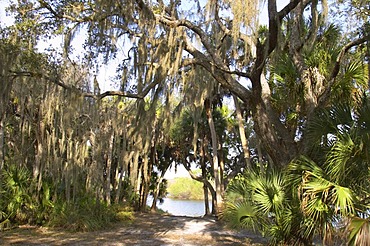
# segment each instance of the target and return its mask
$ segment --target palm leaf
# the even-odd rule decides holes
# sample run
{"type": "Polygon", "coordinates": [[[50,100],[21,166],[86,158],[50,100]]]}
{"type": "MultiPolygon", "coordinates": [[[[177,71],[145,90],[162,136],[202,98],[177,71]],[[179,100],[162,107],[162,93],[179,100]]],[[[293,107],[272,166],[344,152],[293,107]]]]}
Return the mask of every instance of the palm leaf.
{"type": "Polygon", "coordinates": [[[253,182],[253,192],[252,197],[253,201],[258,209],[259,212],[266,215],[270,213],[277,213],[283,210],[284,203],[285,197],[285,191],[283,174],[279,173],[275,171],[271,171],[265,178],[261,178],[253,182]]]}
{"type": "Polygon", "coordinates": [[[355,197],[353,193],[349,188],[343,187],[325,179],[321,177],[313,175],[313,178],[309,178],[309,181],[303,184],[303,189],[307,200],[309,201],[305,204],[304,209],[309,216],[315,219],[323,217],[333,209],[335,214],[339,213],[343,216],[351,215],[355,213],[355,197]]]}
{"type": "Polygon", "coordinates": [[[309,158],[305,156],[300,156],[300,157],[294,160],[288,165],[287,170],[287,183],[288,183],[293,187],[297,188],[301,186],[302,182],[306,179],[307,173],[313,173],[318,176],[320,177],[324,177],[327,175],[326,174],[322,168],[317,165],[314,161],[309,158]]]}
{"type": "Polygon", "coordinates": [[[254,230],[258,229],[257,228],[258,223],[256,223],[256,212],[254,208],[249,202],[245,201],[239,201],[237,202],[227,202],[226,204],[226,208],[223,212],[222,216],[221,216],[224,220],[228,221],[230,225],[234,227],[249,228],[254,230]]]}
{"type": "Polygon", "coordinates": [[[339,104],[327,109],[323,109],[317,112],[315,117],[311,120],[307,126],[306,130],[306,134],[307,138],[312,145],[325,146],[331,146],[335,141],[338,134],[349,132],[349,131],[353,126],[354,122],[353,115],[353,110],[349,104],[339,104]]]}
{"type": "Polygon", "coordinates": [[[358,134],[364,138],[365,142],[369,142],[370,127],[370,101],[368,97],[368,95],[364,95],[361,104],[357,109],[356,112],[356,125],[358,129],[358,134]]]}
{"type": "Polygon", "coordinates": [[[239,175],[230,182],[227,188],[227,190],[229,193],[233,193],[238,195],[242,197],[244,197],[248,196],[249,193],[250,195],[250,188],[248,184],[249,181],[250,183],[250,179],[246,176],[239,175]]]}
{"type": "Polygon", "coordinates": [[[344,72],[343,81],[345,81],[352,84],[355,81],[357,85],[363,87],[363,88],[367,88],[368,79],[368,75],[367,73],[365,64],[361,61],[354,61],[347,65],[344,72]]]}
{"type": "Polygon", "coordinates": [[[335,204],[335,208],[339,211],[342,216],[347,216],[355,213],[355,208],[354,204],[355,198],[352,191],[348,188],[337,185],[331,190],[331,198],[333,199],[332,203],[335,204]]]}
{"type": "Polygon", "coordinates": [[[370,220],[369,218],[365,219],[357,217],[352,217],[354,218],[351,218],[347,228],[348,232],[349,230],[348,243],[350,245],[354,245],[369,246],[370,244],[370,239],[369,241],[370,235],[370,220]]]}
{"type": "Polygon", "coordinates": [[[326,169],[328,173],[336,182],[340,182],[347,170],[347,166],[349,161],[353,156],[353,151],[355,147],[354,142],[349,134],[343,132],[339,137],[334,145],[328,154],[326,164],[326,169]]]}

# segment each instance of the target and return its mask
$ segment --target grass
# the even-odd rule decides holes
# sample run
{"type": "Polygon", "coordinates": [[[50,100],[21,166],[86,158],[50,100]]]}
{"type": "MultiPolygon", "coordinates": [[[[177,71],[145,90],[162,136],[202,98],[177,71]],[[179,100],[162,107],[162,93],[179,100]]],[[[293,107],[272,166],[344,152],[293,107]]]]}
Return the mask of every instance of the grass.
{"type": "Polygon", "coordinates": [[[94,198],[86,197],[73,203],[69,203],[63,202],[56,204],[48,225],[50,227],[62,228],[67,231],[73,232],[82,231],[94,231],[109,227],[117,222],[125,222],[134,220],[134,212],[130,207],[123,205],[108,206],[103,202],[96,201],[94,198]]]}

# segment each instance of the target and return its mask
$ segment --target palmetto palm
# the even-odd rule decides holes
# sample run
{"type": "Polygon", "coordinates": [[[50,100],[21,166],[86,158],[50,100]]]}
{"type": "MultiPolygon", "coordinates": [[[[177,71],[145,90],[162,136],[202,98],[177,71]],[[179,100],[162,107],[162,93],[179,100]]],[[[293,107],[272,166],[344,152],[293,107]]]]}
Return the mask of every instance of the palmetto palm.
{"type": "Polygon", "coordinates": [[[24,167],[17,167],[14,165],[10,165],[9,167],[2,170],[2,181],[0,190],[3,194],[2,195],[2,199],[0,202],[0,207],[2,216],[0,218],[0,228],[3,223],[5,224],[15,219],[15,217],[18,221],[22,221],[27,218],[26,213],[31,201],[29,194],[30,180],[30,172],[24,167]]]}
{"type": "Polygon", "coordinates": [[[320,235],[324,243],[329,243],[335,239],[334,235],[340,235],[339,231],[347,232],[347,242],[352,245],[368,245],[370,226],[369,212],[370,208],[369,194],[370,180],[370,140],[370,112],[369,101],[366,97],[362,100],[362,104],[355,108],[345,105],[337,105],[321,112],[313,126],[323,125],[317,131],[308,125],[310,137],[319,146],[322,153],[312,155],[315,160],[303,156],[290,163],[287,169],[283,172],[272,171],[265,175],[250,173],[240,176],[232,182],[228,188],[230,198],[224,217],[234,224],[255,229],[271,237],[273,243],[304,244],[311,242],[315,235],[320,235]]]}
{"type": "Polygon", "coordinates": [[[352,102],[334,106],[319,113],[319,117],[308,127],[308,134],[313,141],[322,151],[322,158],[317,154],[312,155],[316,162],[308,158],[303,157],[291,163],[289,169],[291,181],[299,191],[302,210],[306,217],[312,222],[308,229],[322,234],[324,240],[329,240],[331,235],[340,225],[334,223],[339,219],[346,224],[348,235],[348,243],[357,245],[370,236],[370,224],[369,215],[370,203],[369,199],[370,175],[370,143],[369,139],[370,133],[370,114],[369,99],[365,95],[358,105],[354,107],[352,102]]]}
{"type": "Polygon", "coordinates": [[[299,230],[301,221],[303,221],[303,215],[299,209],[299,203],[297,199],[292,196],[287,181],[287,177],[285,173],[273,170],[269,170],[266,175],[254,172],[246,173],[237,177],[228,187],[228,201],[223,216],[224,219],[234,226],[248,228],[261,232],[265,236],[271,238],[271,243],[276,244],[283,242],[290,244],[306,244],[309,240],[301,236],[299,230]]]}
{"type": "MultiPolygon", "coordinates": [[[[224,215],[234,224],[251,227],[269,235],[274,243],[281,242],[292,244],[306,244],[312,241],[315,235],[321,235],[324,242],[329,242],[332,235],[337,232],[338,218],[348,218],[347,221],[357,221],[356,225],[348,226],[351,232],[349,242],[355,241],[358,235],[366,236],[368,220],[350,219],[359,218],[368,210],[369,184],[369,134],[370,112],[366,98],[361,101],[361,92],[368,82],[366,66],[359,62],[355,53],[346,58],[346,65],[342,66],[331,89],[329,99],[322,110],[316,109],[309,114],[304,107],[310,102],[307,90],[311,88],[314,95],[321,95],[325,86],[331,79],[331,73],[341,50],[339,29],[332,25],[321,29],[315,45],[304,47],[303,54],[304,63],[313,74],[320,75],[315,83],[309,86],[305,84],[287,51],[278,53],[270,61],[270,70],[269,83],[272,94],[272,106],[280,113],[282,121],[291,134],[291,138],[300,146],[301,152],[305,157],[297,158],[284,170],[279,172],[275,171],[264,175],[246,174],[233,181],[228,190],[231,197],[224,215]]],[[[321,100],[317,96],[317,104],[321,100]]]]}

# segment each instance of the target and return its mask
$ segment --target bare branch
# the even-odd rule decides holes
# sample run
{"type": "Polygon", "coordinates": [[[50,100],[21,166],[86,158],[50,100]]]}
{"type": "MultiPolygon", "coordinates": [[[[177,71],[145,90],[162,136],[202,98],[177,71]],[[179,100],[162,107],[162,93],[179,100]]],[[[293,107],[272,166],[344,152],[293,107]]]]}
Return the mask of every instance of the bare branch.
{"type": "MultiPolygon", "coordinates": [[[[292,0],[294,1],[290,1],[282,10],[277,13],[278,20],[281,21],[299,4],[302,0],[292,0]]],[[[303,0],[303,1],[305,6],[310,0],[303,0]]]]}
{"type": "Polygon", "coordinates": [[[97,100],[100,100],[106,97],[111,96],[115,96],[131,98],[142,99],[148,94],[150,90],[154,88],[157,84],[157,83],[158,82],[154,81],[150,84],[141,92],[137,94],[120,91],[107,91],[101,94],[96,94],[84,92],[80,89],[72,85],[68,85],[66,84],[62,81],[58,79],[49,77],[40,73],[29,72],[19,71],[9,71],[12,73],[13,77],[20,77],[24,76],[28,77],[41,78],[53,83],[67,90],[69,90],[81,95],[82,97],[86,97],[93,98],[97,100]]]}
{"type": "Polygon", "coordinates": [[[339,72],[341,60],[343,59],[344,55],[347,51],[353,47],[369,41],[370,37],[370,35],[368,35],[353,41],[345,45],[341,50],[336,60],[336,62],[330,77],[330,81],[331,80],[335,79],[339,72]]]}
{"type": "Polygon", "coordinates": [[[352,41],[344,46],[341,50],[336,60],[336,62],[329,79],[329,82],[325,90],[322,94],[319,99],[319,106],[320,106],[324,105],[327,101],[330,95],[331,89],[340,70],[341,62],[344,56],[351,48],[369,41],[370,39],[370,35],[368,35],[361,38],[352,41]]]}

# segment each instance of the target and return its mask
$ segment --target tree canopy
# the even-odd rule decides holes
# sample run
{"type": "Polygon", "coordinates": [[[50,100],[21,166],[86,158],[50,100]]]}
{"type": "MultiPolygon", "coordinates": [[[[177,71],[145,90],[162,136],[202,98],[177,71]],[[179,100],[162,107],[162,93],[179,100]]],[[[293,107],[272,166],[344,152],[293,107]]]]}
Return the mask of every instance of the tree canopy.
{"type": "MultiPolygon", "coordinates": [[[[152,193],[158,195],[165,172],[172,166],[183,165],[189,169],[194,162],[202,169],[202,174],[193,178],[204,183],[205,194],[210,191],[217,216],[222,211],[225,190],[230,180],[244,170],[253,170],[262,174],[273,168],[282,171],[303,156],[318,162],[324,157],[317,153],[328,150],[324,143],[336,139],[333,132],[320,136],[321,146],[313,136],[311,127],[322,127],[314,122],[328,109],[345,102],[354,113],[367,97],[370,71],[369,58],[370,20],[368,0],[313,0],[267,1],[195,0],[190,1],[170,0],[166,1],[128,0],[26,0],[11,2],[7,8],[14,18],[14,24],[1,28],[0,57],[1,100],[0,105],[0,171],[14,173],[23,167],[32,173],[31,193],[42,203],[42,195],[46,182],[54,195],[49,197],[54,202],[63,198],[68,203],[77,202],[80,193],[85,191],[108,204],[128,201],[139,210],[145,210],[147,194],[152,193]],[[100,67],[105,63],[115,76],[111,81],[99,81],[100,67]],[[101,86],[110,82],[116,83],[112,90],[102,91],[101,86]],[[225,105],[236,112],[225,115],[220,114],[225,105]],[[45,50],[40,51],[40,42],[52,44],[45,50]],[[60,40],[60,48],[53,47],[60,40]],[[78,49],[75,41],[83,44],[78,49]]],[[[6,209],[4,218],[15,219],[11,208],[6,209]]],[[[5,183],[5,173],[0,180],[5,183]]]]}
{"type": "MultiPolygon", "coordinates": [[[[205,97],[218,92],[213,90],[218,86],[240,98],[247,106],[255,122],[255,130],[275,165],[284,166],[306,147],[305,137],[296,142],[296,136],[302,134],[301,128],[317,109],[322,108],[329,104],[333,94],[333,89],[344,74],[349,52],[362,49],[362,63],[367,55],[364,45],[368,39],[368,15],[365,2],[357,1],[352,3],[344,2],[342,8],[350,8],[357,18],[360,25],[352,29],[340,30],[341,22],[331,24],[327,20],[328,14],[336,15],[328,12],[329,3],[325,1],[291,1],[278,11],[276,0],[265,1],[191,1],[186,3],[179,1],[121,1],[117,3],[108,1],[28,1],[11,6],[17,13],[16,20],[23,24],[21,28],[32,28],[26,35],[63,35],[65,56],[69,56],[72,51],[70,45],[74,37],[86,38],[84,57],[88,66],[100,61],[107,61],[123,52],[125,58],[119,61],[117,75],[120,79],[120,90],[101,93],[97,95],[85,94],[92,97],[101,98],[112,95],[140,98],[162,94],[164,99],[176,96],[186,101],[193,102],[194,89],[200,86],[199,94],[205,97]],[[281,61],[285,62],[293,78],[284,78],[285,74],[278,74],[286,82],[291,81],[297,85],[284,85],[287,94],[291,94],[298,97],[283,108],[276,99],[282,92],[274,88],[279,81],[272,69],[281,61]],[[268,25],[264,26],[259,25],[258,9],[265,4],[267,8],[268,25]],[[296,114],[295,124],[288,124],[283,118],[290,117],[292,113],[296,114]],[[77,33],[85,31],[82,37],[77,33]],[[343,33],[350,34],[344,39],[343,33]],[[338,30],[336,35],[332,29],[338,30]],[[248,80],[248,86],[243,85],[248,80]]],[[[55,82],[68,88],[68,83],[60,78],[55,82]]]]}

